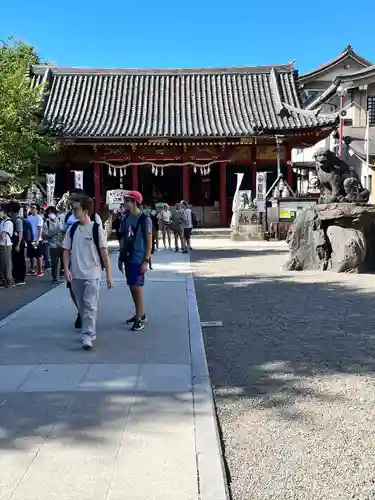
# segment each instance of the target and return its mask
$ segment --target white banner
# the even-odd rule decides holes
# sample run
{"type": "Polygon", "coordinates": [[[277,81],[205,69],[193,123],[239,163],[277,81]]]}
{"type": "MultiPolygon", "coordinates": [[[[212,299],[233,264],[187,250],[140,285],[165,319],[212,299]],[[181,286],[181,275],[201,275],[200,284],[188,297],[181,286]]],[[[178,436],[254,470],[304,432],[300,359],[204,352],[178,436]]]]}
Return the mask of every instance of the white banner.
{"type": "Polygon", "coordinates": [[[56,174],[54,173],[49,173],[47,174],[46,175],[46,184],[47,204],[48,206],[53,205],[54,201],[54,194],[55,188],[56,174]]]}
{"type": "Polygon", "coordinates": [[[230,227],[234,228],[237,224],[237,219],[238,219],[237,215],[240,207],[240,198],[239,193],[241,185],[244,175],[244,173],[236,173],[237,179],[236,189],[233,197],[232,208],[232,215],[230,227]]]}
{"type": "Polygon", "coordinates": [[[75,188],[79,189],[83,189],[83,171],[74,171],[74,182],[75,188]]]}
{"type": "Polygon", "coordinates": [[[257,172],[256,181],[256,200],[259,201],[264,201],[267,190],[267,172],[257,172]]]}

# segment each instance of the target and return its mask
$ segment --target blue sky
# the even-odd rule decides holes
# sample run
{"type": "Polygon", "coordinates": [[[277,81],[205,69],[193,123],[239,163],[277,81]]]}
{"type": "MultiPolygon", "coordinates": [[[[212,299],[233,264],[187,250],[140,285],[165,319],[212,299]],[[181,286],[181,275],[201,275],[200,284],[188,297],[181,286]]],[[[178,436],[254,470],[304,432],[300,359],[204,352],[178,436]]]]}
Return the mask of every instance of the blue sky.
{"type": "Polygon", "coordinates": [[[39,53],[43,58],[63,66],[108,67],[186,67],[260,65],[286,63],[296,58],[296,67],[303,73],[334,57],[350,43],[359,54],[375,63],[375,44],[369,41],[374,28],[375,0],[363,0],[357,3],[347,0],[315,0],[311,2],[292,0],[271,0],[265,1],[243,0],[226,1],[220,0],[192,0],[183,2],[167,0],[137,2],[128,0],[64,0],[60,1],[42,0],[0,0],[0,38],[4,40],[12,34],[36,46],[39,53]]]}

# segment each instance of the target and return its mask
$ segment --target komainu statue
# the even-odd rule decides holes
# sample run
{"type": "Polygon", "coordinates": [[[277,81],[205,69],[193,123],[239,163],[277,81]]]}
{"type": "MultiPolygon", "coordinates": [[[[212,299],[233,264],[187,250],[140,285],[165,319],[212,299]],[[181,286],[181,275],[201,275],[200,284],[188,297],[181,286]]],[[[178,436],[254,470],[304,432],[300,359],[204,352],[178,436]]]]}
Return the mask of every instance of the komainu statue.
{"type": "Polygon", "coordinates": [[[368,190],[363,187],[357,174],[354,169],[328,149],[320,149],[314,155],[315,166],[321,192],[320,203],[349,202],[360,202],[364,203],[368,202],[370,194],[368,190]]]}

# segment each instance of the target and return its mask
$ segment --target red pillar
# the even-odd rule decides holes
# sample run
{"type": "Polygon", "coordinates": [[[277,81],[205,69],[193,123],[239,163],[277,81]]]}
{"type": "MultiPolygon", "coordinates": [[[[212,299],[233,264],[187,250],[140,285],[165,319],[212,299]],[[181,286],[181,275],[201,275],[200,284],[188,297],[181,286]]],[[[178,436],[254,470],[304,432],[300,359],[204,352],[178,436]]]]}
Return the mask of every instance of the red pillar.
{"type": "Polygon", "coordinates": [[[225,162],[221,162],[223,163],[220,163],[220,202],[219,200],[220,208],[220,222],[222,226],[227,226],[228,221],[227,218],[227,205],[226,182],[226,169],[227,165],[225,162]]]}
{"type": "Polygon", "coordinates": [[[94,161],[93,165],[94,169],[94,194],[95,208],[98,213],[100,211],[101,189],[101,185],[100,166],[100,162],[98,161],[94,161]]]}
{"type": "Polygon", "coordinates": [[[66,187],[65,191],[70,191],[71,189],[71,169],[69,164],[66,164],[66,183],[66,187]]]}
{"type": "Polygon", "coordinates": [[[139,185],[138,170],[139,166],[137,164],[133,164],[132,167],[132,190],[137,191],[139,190],[139,185]]]}
{"type": "Polygon", "coordinates": [[[183,165],[182,170],[182,174],[183,194],[183,200],[189,203],[190,199],[190,178],[189,165],[183,165]]]}

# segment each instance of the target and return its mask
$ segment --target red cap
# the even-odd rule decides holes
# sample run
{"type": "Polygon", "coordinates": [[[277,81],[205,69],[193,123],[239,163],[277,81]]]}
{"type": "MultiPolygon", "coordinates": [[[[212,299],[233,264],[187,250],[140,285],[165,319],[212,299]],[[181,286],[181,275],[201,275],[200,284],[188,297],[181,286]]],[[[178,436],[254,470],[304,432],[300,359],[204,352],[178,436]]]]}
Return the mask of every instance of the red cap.
{"type": "Polygon", "coordinates": [[[126,198],[129,198],[133,200],[140,205],[141,203],[142,205],[143,198],[140,192],[136,191],[129,191],[126,196],[126,198]]]}

